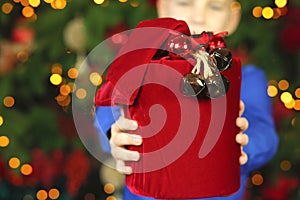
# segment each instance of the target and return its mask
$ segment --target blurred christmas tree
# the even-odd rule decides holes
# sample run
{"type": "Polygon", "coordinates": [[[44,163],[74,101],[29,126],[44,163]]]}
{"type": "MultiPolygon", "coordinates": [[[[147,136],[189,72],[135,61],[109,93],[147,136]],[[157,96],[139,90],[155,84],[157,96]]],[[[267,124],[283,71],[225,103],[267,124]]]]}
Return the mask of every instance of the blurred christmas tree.
{"type": "MultiPolygon", "coordinates": [[[[145,0],[73,0],[69,1],[61,0],[8,0],[1,2],[0,23],[0,97],[2,104],[0,108],[0,199],[42,199],[46,196],[52,199],[87,199],[103,198],[114,191],[103,189],[97,177],[99,164],[85,150],[76,133],[71,114],[70,106],[72,93],[77,91],[73,83],[78,74],[77,67],[88,53],[108,36],[135,27],[139,21],[156,17],[155,1],[145,0]]],[[[253,173],[249,180],[247,198],[252,199],[300,199],[299,183],[300,176],[297,170],[300,166],[300,145],[300,121],[299,117],[300,103],[299,75],[300,71],[300,1],[290,0],[287,5],[280,6],[286,2],[277,0],[276,4],[270,1],[242,1],[243,18],[237,32],[228,39],[229,46],[239,54],[244,63],[251,62],[265,70],[270,80],[268,91],[274,102],[274,113],[281,141],[278,153],[274,159],[262,170],[253,173]]]]}

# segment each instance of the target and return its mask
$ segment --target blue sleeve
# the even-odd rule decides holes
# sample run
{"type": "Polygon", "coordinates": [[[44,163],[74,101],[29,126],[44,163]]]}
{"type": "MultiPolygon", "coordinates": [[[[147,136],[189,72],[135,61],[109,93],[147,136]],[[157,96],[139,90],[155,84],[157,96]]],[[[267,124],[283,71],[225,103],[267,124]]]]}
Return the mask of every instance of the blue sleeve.
{"type": "Polygon", "coordinates": [[[109,153],[111,152],[108,136],[107,138],[107,133],[110,129],[111,125],[120,117],[120,111],[119,107],[101,106],[96,108],[95,116],[94,125],[98,132],[99,133],[100,143],[104,152],[109,153]]]}
{"type": "Polygon", "coordinates": [[[244,67],[243,66],[242,77],[241,100],[243,100],[245,104],[245,111],[243,117],[247,118],[249,122],[249,127],[245,132],[249,137],[249,143],[244,147],[244,151],[248,154],[248,162],[241,167],[241,173],[248,173],[261,167],[269,161],[276,153],[279,141],[275,128],[272,112],[271,100],[267,94],[267,80],[263,71],[251,65],[249,65],[244,67]]]}

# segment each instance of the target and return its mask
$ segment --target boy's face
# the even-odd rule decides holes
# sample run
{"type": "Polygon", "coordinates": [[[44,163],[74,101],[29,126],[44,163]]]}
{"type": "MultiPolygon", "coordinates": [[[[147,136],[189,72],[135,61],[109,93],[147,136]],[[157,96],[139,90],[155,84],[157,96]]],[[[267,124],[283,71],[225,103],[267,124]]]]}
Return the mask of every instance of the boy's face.
{"type": "Polygon", "coordinates": [[[230,33],[234,32],[235,29],[239,22],[240,15],[239,11],[232,10],[231,7],[232,0],[158,0],[157,5],[158,13],[159,17],[170,17],[186,21],[190,29],[192,34],[200,33],[203,31],[212,31],[216,33],[226,31],[230,33]],[[233,12],[239,12],[236,14],[233,12]]]}

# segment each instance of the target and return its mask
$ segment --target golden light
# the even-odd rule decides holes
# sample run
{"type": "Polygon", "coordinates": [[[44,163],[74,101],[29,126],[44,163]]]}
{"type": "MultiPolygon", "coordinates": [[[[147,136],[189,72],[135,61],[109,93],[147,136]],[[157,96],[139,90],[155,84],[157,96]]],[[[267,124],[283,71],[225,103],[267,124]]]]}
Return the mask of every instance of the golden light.
{"type": "Polygon", "coordinates": [[[53,0],[55,1],[51,2],[51,7],[54,9],[64,9],[65,8],[67,3],[66,0],[53,0]]]}
{"type": "Polygon", "coordinates": [[[296,99],[298,100],[295,100],[295,102],[294,109],[298,111],[300,110],[300,100],[296,99]]]}
{"type": "Polygon", "coordinates": [[[47,192],[44,190],[39,190],[36,194],[37,199],[40,200],[46,200],[48,196],[47,192]]]}
{"type": "Polygon", "coordinates": [[[2,11],[4,14],[8,14],[11,13],[12,9],[13,9],[13,5],[10,3],[4,3],[2,6],[2,11]]]}
{"type": "Polygon", "coordinates": [[[113,184],[109,183],[108,183],[104,185],[104,192],[108,194],[112,194],[115,190],[115,188],[113,184]]]}
{"type": "Polygon", "coordinates": [[[58,74],[62,75],[62,68],[61,64],[55,63],[57,64],[53,64],[51,70],[52,74],[58,74]]]}
{"type": "Polygon", "coordinates": [[[24,62],[23,63],[27,61],[29,56],[28,54],[29,53],[25,51],[21,51],[17,53],[17,58],[20,62],[24,62]]]}
{"type": "Polygon", "coordinates": [[[4,105],[4,106],[9,107],[10,107],[14,106],[15,102],[15,99],[11,96],[6,96],[3,101],[4,105]]]}
{"type": "Polygon", "coordinates": [[[287,160],[283,160],[282,162],[281,160],[280,166],[281,170],[285,171],[289,171],[290,170],[292,165],[291,162],[287,160]]]}
{"type": "Polygon", "coordinates": [[[117,198],[113,196],[110,196],[105,199],[107,200],[117,200],[117,198]]]}
{"type": "Polygon", "coordinates": [[[87,93],[85,89],[81,88],[79,88],[76,92],[76,94],[77,98],[82,99],[84,99],[86,97],[87,93]]]}
{"type": "Polygon", "coordinates": [[[289,102],[285,103],[285,107],[288,109],[293,109],[295,105],[295,100],[293,99],[289,102]]]}
{"type": "Polygon", "coordinates": [[[7,147],[9,145],[10,141],[8,137],[6,136],[0,136],[0,147],[7,147]]]}
{"type": "Polygon", "coordinates": [[[282,8],[282,7],[286,6],[287,2],[287,0],[275,0],[275,3],[278,8],[282,8]]]}
{"type": "Polygon", "coordinates": [[[24,175],[30,175],[32,173],[33,169],[31,165],[29,164],[23,164],[21,167],[21,173],[24,175]]]}
{"type": "Polygon", "coordinates": [[[89,77],[90,82],[95,86],[99,86],[102,82],[102,78],[100,74],[96,72],[92,72],[89,77]]]}
{"type": "Polygon", "coordinates": [[[262,9],[262,16],[266,19],[271,19],[273,17],[274,13],[272,8],[270,7],[266,7],[262,9]]]}
{"type": "Polygon", "coordinates": [[[273,18],[273,19],[277,19],[281,16],[281,12],[279,8],[273,8],[274,13],[273,18]]]}
{"type": "Polygon", "coordinates": [[[56,98],[57,102],[59,105],[65,107],[63,106],[68,106],[71,102],[71,97],[69,95],[65,96],[60,94],[60,96],[59,94],[56,98]]]}
{"type": "Polygon", "coordinates": [[[139,2],[134,0],[130,2],[130,5],[135,8],[136,7],[140,6],[139,5],[139,2]]]}
{"type": "Polygon", "coordinates": [[[252,11],[252,15],[257,18],[260,18],[262,15],[262,7],[258,6],[257,6],[255,7],[254,7],[252,11]]]}
{"type": "Polygon", "coordinates": [[[52,74],[50,77],[50,81],[53,85],[57,85],[61,84],[63,79],[62,78],[60,74],[52,74]]]}
{"type": "Polygon", "coordinates": [[[0,115],[0,126],[2,126],[4,122],[4,118],[0,115]]]}
{"type": "Polygon", "coordinates": [[[24,17],[29,18],[33,16],[34,14],[34,9],[33,8],[29,6],[25,6],[22,10],[22,13],[24,17]]]}
{"type": "Polygon", "coordinates": [[[29,6],[29,1],[27,0],[20,0],[21,5],[25,7],[25,6],[29,6]]]}
{"type": "Polygon", "coordinates": [[[293,99],[292,95],[288,92],[285,92],[281,94],[280,98],[283,103],[290,103],[293,99]]]}
{"type": "Polygon", "coordinates": [[[19,167],[20,165],[20,160],[18,158],[14,157],[12,157],[9,161],[8,163],[11,168],[15,169],[19,167]]]}
{"type": "Polygon", "coordinates": [[[275,97],[278,93],[278,89],[273,85],[269,85],[267,91],[268,95],[271,97],[275,97]]]}
{"type": "Polygon", "coordinates": [[[295,126],[296,121],[296,117],[294,117],[291,121],[291,125],[294,126],[295,126]]]}
{"type": "Polygon", "coordinates": [[[286,6],[282,8],[280,8],[281,14],[281,16],[285,16],[287,14],[288,10],[287,6],[286,6]]]}
{"type": "Polygon", "coordinates": [[[300,98],[300,88],[297,88],[294,93],[297,98],[300,98]]]}
{"type": "Polygon", "coordinates": [[[286,80],[280,80],[278,84],[279,89],[282,90],[287,90],[289,87],[289,82],[286,80]]]}
{"type": "Polygon", "coordinates": [[[22,0],[12,0],[16,3],[18,3],[22,0]]]}
{"type": "Polygon", "coordinates": [[[258,186],[262,184],[264,180],[263,179],[262,175],[260,174],[256,174],[252,176],[251,180],[254,185],[258,186]]]}
{"type": "Polygon", "coordinates": [[[58,199],[60,195],[60,193],[58,189],[54,188],[53,188],[49,190],[48,194],[49,198],[54,199],[58,199]]]}
{"type": "Polygon", "coordinates": [[[99,4],[99,5],[103,3],[104,3],[105,0],[94,0],[94,3],[99,4]]]}
{"type": "Polygon", "coordinates": [[[78,70],[75,68],[70,68],[68,71],[68,77],[72,79],[76,79],[78,75],[78,70]]]}
{"type": "Polygon", "coordinates": [[[119,0],[119,2],[124,3],[125,3],[129,0],[119,0]]]}
{"type": "Polygon", "coordinates": [[[38,7],[40,4],[40,0],[29,0],[29,4],[33,7],[38,7]]]}
{"type": "Polygon", "coordinates": [[[62,85],[60,88],[60,93],[65,96],[67,96],[71,91],[71,89],[69,85],[62,85]]]}
{"type": "Polygon", "coordinates": [[[43,1],[47,3],[51,3],[55,0],[45,0],[43,1]]]}

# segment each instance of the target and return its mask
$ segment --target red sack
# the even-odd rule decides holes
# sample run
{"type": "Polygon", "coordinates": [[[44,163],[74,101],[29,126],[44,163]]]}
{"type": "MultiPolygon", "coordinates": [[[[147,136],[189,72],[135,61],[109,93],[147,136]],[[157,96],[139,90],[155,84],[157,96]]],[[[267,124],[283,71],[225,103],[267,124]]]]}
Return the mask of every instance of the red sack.
{"type": "MultiPolygon", "coordinates": [[[[133,174],[126,177],[126,184],[132,192],[139,195],[162,199],[177,198],[199,198],[230,195],[238,190],[240,185],[240,166],[239,161],[240,147],[235,141],[235,137],[239,130],[235,124],[239,109],[241,74],[241,66],[238,58],[232,57],[232,67],[221,73],[230,81],[230,87],[226,95],[213,99],[202,97],[188,97],[183,95],[181,88],[183,76],[191,72],[195,62],[183,59],[169,61],[168,56],[155,60],[154,58],[158,51],[174,33],[170,30],[164,29],[160,32],[148,30],[151,32],[141,39],[140,30],[134,30],[130,37],[126,46],[120,51],[120,55],[112,64],[107,75],[107,82],[97,92],[95,101],[97,106],[121,104],[126,105],[125,116],[137,121],[139,125],[138,131],[131,132],[143,136],[143,144],[139,146],[128,146],[128,149],[137,151],[141,153],[141,159],[137,162],[126,162],[133,167],[133,174]],[[147,43],[147,47],[135,50],[128,46],[143,42],[145,38],[156,43],[152,46],[147,43]]],[[[184,22],[168,18],[144,21],[136,27],[158,27],[171,29],[189,35],[188,27],[184,22]]]]}

